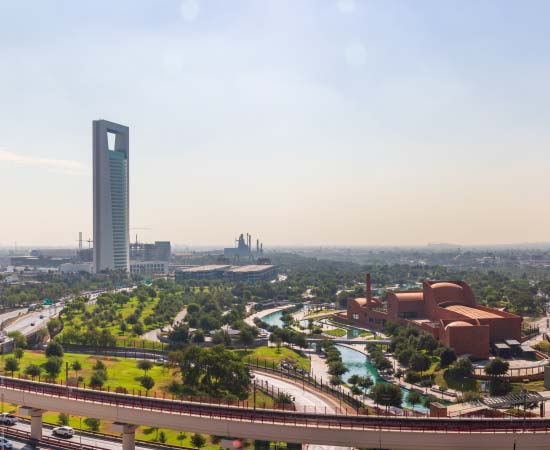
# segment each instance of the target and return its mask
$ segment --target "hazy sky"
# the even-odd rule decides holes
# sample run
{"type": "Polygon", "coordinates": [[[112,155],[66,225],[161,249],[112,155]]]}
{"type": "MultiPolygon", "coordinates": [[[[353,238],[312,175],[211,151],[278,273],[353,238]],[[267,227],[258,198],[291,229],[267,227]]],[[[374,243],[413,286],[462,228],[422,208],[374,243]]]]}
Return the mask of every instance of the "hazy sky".
{"type": "Polygon", "coordinates": [[[550,1],[273,0],[95,1],[0,0],[0,244],[75,244],[79,230],[88,238],[92,232],[92,120],[102,118],[130,126],[130,183],[131,225],[143,240],[165,239],[184,244],[231,244],[235,234],[248,231],[269,244],[419,244],[445,242],[469,244],[550,241],[550,1]]]}

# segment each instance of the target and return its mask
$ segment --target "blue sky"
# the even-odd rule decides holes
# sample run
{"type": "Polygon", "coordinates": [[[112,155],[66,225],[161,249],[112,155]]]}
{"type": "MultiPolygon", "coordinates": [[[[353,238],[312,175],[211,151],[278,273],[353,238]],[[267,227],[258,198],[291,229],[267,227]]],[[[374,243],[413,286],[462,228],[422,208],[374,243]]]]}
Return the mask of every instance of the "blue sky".
{"type": "Polygon", "coordinates": [[[358,0],[224,1],[220,0],[136,1],[0,1],[0,176],[3,198],[0,243],[71,244],[80,230],[91,236],[91,120],[101,118],[123,123],[131,128],[131,226],[151,229],[139,232],[143,239],[166,239],[185,244],[229,244],[237,233],[249,231],[269,244],[421,244],[440,241],[470,244],[548,241],[550,226],[548,174],[550,134],[550,33],[547,25],[550,3],[543,1],[362,1],[358,0]]]}

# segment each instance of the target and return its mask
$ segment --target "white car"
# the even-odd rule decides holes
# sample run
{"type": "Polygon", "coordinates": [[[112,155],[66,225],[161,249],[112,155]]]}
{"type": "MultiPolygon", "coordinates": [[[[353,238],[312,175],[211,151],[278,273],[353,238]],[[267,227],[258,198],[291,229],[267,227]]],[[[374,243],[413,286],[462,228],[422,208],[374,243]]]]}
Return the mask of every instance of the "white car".
{"type": "Polygon", "coordinates": [[[55,427],[52,431],[55,435],[63,437],[68,438],[72,437],[74,434],[74,430],[72,427],[66,426],[60,426],[59,427],[55,427]]]}
{"type": "Polygon", "coordinates": [[[0,414],[0,423],[7,425],[13,425],[17,423],[18,422],[18,418],[12,414],[6,413],[5,412],[0,414]]]}
{"type": "Polygon", "coordinates": [[[5,449],[11,449],[13,448],[13,444],[11,442],[4,438],[0,437],[0,448],[5,449]]]}

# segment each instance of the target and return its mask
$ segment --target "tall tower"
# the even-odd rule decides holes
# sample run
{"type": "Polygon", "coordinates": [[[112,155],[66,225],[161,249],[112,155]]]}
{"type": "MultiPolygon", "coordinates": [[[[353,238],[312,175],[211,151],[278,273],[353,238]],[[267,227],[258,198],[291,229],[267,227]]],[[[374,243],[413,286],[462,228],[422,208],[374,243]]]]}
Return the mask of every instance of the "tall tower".
{"type": "Polygon", "coordinates": [[[103,120],[95,120],[93,124],[93,256],[95,272],[106,270],[129,270],[129,127],[103,120]]]}

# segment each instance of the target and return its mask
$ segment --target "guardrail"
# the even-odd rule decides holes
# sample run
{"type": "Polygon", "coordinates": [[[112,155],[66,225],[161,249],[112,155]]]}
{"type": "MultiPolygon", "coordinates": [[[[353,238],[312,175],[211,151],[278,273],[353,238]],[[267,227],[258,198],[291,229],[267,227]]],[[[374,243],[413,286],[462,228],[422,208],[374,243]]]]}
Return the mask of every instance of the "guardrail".
{"type": "Polygon", "coordinates": [[[5,377],[0,377],[0,390],[15,390],[39,395],[69,399],[85,402],[172,414],[178,414],[209,419],[279,425],[337,429],[362,430],[372,430],[437,432],[441,433],[452,432],[479,433],[550,433],[550,419],[542,418],[505,419],[495,418],[461,418],[460,420],[448,418],[429,418],[380,416],[346,415],[295,412],[205,404],[148,397],[142,397],[63,386],[5,377]]]}

